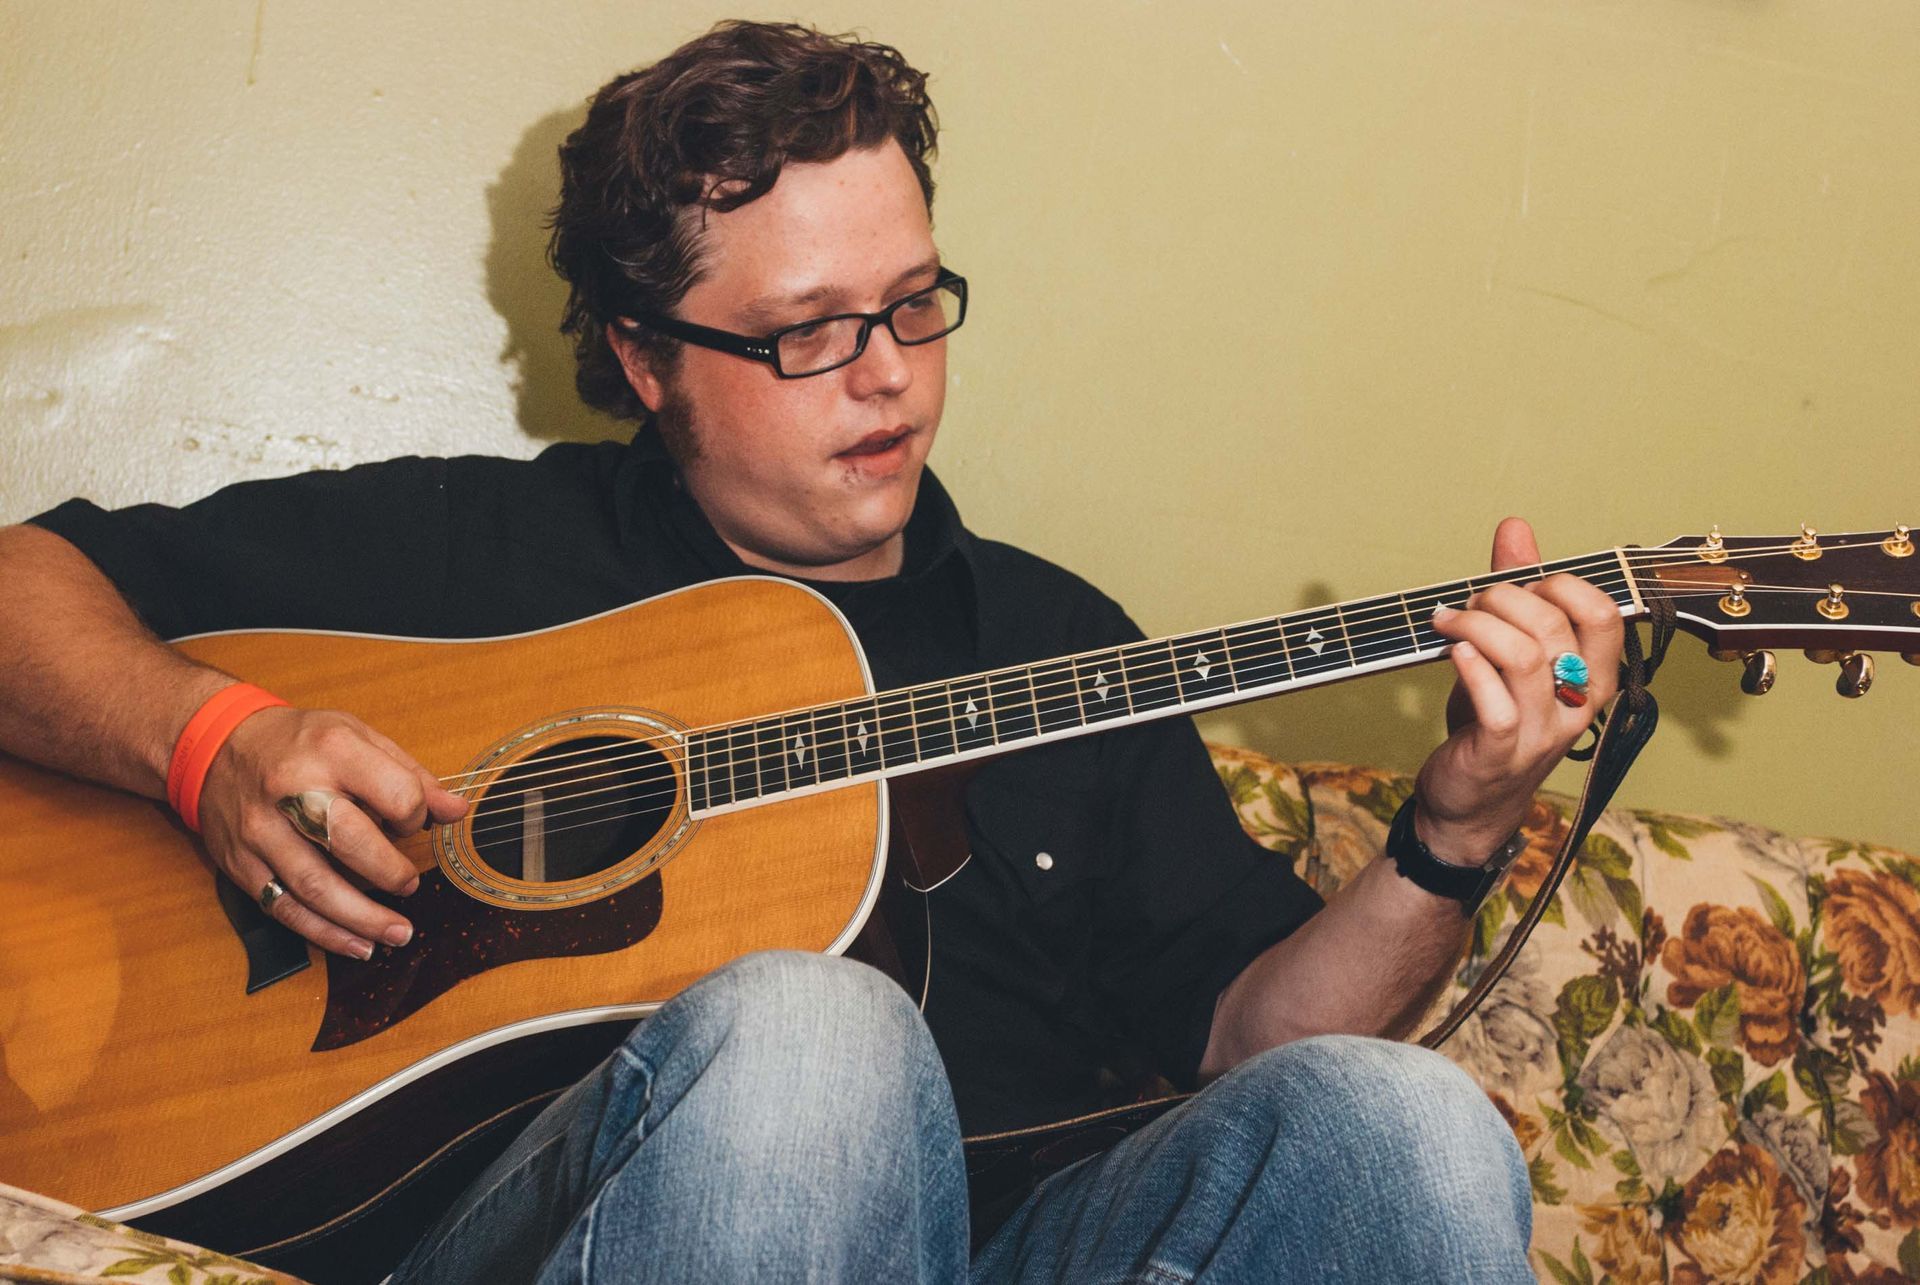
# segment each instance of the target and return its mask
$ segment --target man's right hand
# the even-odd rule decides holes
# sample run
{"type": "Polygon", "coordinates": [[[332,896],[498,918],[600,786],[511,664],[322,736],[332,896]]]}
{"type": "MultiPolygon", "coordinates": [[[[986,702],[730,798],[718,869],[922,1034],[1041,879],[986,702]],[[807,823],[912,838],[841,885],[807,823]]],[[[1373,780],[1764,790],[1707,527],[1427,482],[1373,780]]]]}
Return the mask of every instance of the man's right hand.
{"type": "Polygon", "coordinates": [[[286,891],[268,909],[274,919],[326,950],[363,959],[371,957],[375,943],[402,946],[413,936],[411,923],[355,887],[347,872],[386,892],[405,897],[418,887],[418,872],[390,839],[461,818],[468,806],[390,739],[344,712],[278,707],[260,711],[241,723],[215,757],[201,793],[200,822],[207,849],[222,871],[251,896],[257,897],[271,879],[286,891]],[[332,857],[302,836],[276,806],[279,799],[313,789],[339,794],[327,816],[332,857]]]}

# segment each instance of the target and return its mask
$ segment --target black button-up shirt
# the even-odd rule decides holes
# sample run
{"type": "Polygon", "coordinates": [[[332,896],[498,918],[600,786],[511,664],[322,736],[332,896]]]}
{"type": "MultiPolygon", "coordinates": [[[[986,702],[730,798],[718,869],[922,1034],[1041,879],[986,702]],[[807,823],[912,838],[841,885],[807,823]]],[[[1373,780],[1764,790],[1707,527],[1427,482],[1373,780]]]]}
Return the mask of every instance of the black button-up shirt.
{"type": "MultiPolygon", "coordinates": [[[[1009,754],[986,765],[968,786],[970,863],[930,897],[934,947],[926,1017],[948,1067],[963,1125],[970,1134],[1040,1122],[1110,1104],[1114,1084],[1147,1069],[1191,1087],[1219,992],[1251,959],[1319,909],[1318,897],[1240,830],[1190,720],[1177,716],[1009,754]]],[[[111,512],[77,499],[33,519],[86,552],[162,638],[239,628],[311,628],[439,638],[483,637],[549,627],[701,581],[752,571],[722,542],[685,490],[656,437],[645,433],[634,444],[554,445],[534,460],[414,458],[231,486],[183,509],[147,504],[111,512]]],[[[1135,641],[1143,635],[1114,602],[1074,575],[1023,551],[969,533],[930,471],[908,526],[903,571],[885,580],[813,584],[850,618],[880,690],[1135,641]]]]}

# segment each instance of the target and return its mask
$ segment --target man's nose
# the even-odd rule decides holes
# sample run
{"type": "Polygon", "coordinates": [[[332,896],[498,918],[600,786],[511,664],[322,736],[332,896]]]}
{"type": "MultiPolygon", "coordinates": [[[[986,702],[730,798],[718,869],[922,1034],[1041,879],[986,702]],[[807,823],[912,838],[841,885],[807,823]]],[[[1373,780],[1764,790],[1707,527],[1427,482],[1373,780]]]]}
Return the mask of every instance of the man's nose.
{"type": "Polygon", "coordinates": [[[855,397],[863,398],[881,395],[899,395],[911,385],[913,375],[908,355],[885,325],[874,326],[864,352],[845,368],[849,392],[855,397]]]}

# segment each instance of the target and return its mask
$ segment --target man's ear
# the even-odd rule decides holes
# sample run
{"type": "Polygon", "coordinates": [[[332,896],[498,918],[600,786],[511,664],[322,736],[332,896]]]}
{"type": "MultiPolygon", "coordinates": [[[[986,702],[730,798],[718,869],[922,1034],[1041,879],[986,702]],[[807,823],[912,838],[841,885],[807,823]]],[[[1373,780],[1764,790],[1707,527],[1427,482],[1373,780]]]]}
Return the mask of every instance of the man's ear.
{"type": "Polygon", "coordinates": [[[606,324],[605,331],[609,346],[621,364],[628,382],[648,410],[658,412],[664,401],[664,387],[654,372],[652,356],[622,328],[611,322],[606,324]]]}

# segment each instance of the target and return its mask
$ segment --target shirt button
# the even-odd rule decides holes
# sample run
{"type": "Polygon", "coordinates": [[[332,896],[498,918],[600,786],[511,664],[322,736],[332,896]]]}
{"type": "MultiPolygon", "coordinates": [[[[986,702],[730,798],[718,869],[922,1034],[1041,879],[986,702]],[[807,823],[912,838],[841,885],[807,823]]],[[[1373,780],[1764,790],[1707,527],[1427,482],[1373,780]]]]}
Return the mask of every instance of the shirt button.
{"type": "Polygon", "coordinates": [[[1043,851],[1036,854],[1034,861],[1037,868],[1043,871],[1048,871],[1052,869],[1054,861],[1049,853],[1043,851]]]}

